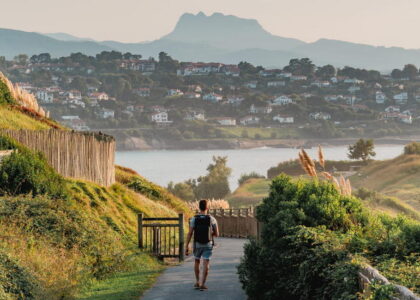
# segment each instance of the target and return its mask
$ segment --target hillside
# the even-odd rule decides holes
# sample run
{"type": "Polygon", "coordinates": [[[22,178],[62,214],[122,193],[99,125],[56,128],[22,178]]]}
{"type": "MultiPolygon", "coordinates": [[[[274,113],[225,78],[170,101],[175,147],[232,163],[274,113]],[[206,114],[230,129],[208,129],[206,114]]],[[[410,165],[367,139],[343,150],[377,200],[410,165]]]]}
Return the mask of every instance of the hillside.
{"type": "Polygon", "coordinates": [[[394,159],[383,161],[376,161],[372,162],[367,166],[361,169],[354,175],[350,177],[352,184],[357,188],[362,187],[379,192],[385,195],[395,197],[402,200],[420,212],[420,155],[402,155],[394,159]]]}
{"type": "MultiPolygon", "coordinates": [[[[17,149],[12,154],[2,159],[0,166],[0,228],[2,233],[0,240],[0,300],[23,299],[135,299],[152,284],[164,266],[148,254],[137,250],[137,216],[139,212],[149,217],[175,216],[182,211],[188,217],[192,214],[185,203],[133,171],[122,167],[116,167],[116,183],[109,187],[104,187],[94,183],[75,179],[64,178],[49,166],[44,156],[34,152],[9,138],[0,135],[0,150],[17,149]]],[[[4,77],[0,77],[0,128],[38,130],[52,128],[65,129],[47,117],[48,113],[38,109],[36,100],[17,89],[4,77]]]]}
{"type": "MultiPolygon", "coordinates": [[[[326,170],[331,171],[334,167],[337,173],[349,174],[349,168],[357,166],[361,167],[356,174],[350,177],[350,180],[354,190],[354,194],[362,199],[364,204],[373,210],[380,212],[384,212],[391,215],[404,214],[416,219],[420,220],[420,191],[419,187],[420,183],[420,155],[402,155],[394,159],[383,161],[372,161],[368,165],[364,166],[362,162],[347,161],[326,161],[326,170]]],[[[279,165],[268,170],[268,175],[270,180],[265,179],[250,179],[240,186],[230,195],[225,199],[233,206],[239,206],[246,207],[252,205],[258,205],[264,198],[268,196],[270,183],[272,179],[282,173],[297,177],[304,176],[305,173],[297,160],[280,163],[279,165]]]]}

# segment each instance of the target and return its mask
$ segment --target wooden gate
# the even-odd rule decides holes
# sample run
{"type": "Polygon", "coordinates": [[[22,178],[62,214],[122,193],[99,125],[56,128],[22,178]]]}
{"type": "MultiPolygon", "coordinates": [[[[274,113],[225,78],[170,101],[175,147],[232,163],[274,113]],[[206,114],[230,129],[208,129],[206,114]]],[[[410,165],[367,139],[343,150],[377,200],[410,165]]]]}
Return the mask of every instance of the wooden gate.
{"type": "Polygon", "coordinates": [[[142,214],[138,214],[138,244],[139,248],[150,252],[160,259],[169,258],[177,258],[182,262],[184,259],[184,214],[179,214],[178,218],[145,218],[142,214]]]}

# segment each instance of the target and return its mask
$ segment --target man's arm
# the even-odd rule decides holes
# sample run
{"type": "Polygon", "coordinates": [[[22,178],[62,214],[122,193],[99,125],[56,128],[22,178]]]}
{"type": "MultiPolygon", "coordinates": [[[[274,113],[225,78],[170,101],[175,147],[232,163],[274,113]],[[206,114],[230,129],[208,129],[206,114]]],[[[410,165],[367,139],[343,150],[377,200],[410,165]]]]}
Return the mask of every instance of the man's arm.
{"type": "Polygon", "coordinates": [[[188,257],[189,253],[189,244],[191,240],[194,228],[193,230],[193,227],[189,227],[189,231],[187,235],[186,250],[186,254],[188,257]]]}
{"type": "Polygon", "coordinates": [[[218,237],[219,235],[219,230],[217,222],[214,224],[213,223],[213,228],[212,233],[213,237],[218,237]]]}

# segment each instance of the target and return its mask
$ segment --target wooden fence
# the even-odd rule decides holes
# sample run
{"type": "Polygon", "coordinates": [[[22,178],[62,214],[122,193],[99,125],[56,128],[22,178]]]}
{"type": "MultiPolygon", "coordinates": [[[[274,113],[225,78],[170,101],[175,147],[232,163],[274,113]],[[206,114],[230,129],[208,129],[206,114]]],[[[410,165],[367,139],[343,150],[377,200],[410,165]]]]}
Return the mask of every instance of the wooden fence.
{"type": "Polygon", "coordinates": [[[38,131],[26,130],[1,130],[0,134],[8,136],[14,139],[20,143],[33,150],[42,152],[52,167],[60,174],[66,177],[88,180],[106,186],[111,186],[115,181],[115,141],[113,137],[97,133],[86,133],[58,130],[42,130],[38,131]]]}
{"type": "Polygon", "coordinates": [[[255,212],[253,208],[240,208],[236,209],[214,209],[210,210],[210,214],[215,217],[218,223],[220,236],[225,237],[247,238],[248,237],[258,237],[261,229],[261,225],[255,217],[255,212]]]}
{"type": "Polygon", "coordinates": [[[178,258],[180,262],[184,260],[184,215],[180,213],[177,218],[170,218],[166,217],[160,218],[145,218],[142,214],[138,214],[138,247],[150,252],[160,259],[169,258],[178,258]]]}

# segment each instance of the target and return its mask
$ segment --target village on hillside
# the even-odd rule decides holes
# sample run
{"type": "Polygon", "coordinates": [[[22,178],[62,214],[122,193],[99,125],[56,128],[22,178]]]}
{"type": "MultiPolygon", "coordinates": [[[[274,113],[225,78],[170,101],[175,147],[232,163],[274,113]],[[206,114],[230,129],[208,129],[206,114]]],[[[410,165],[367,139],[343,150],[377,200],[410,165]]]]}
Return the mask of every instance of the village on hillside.
{"type": "MultiPolygon", "coordinates": [[[[47,53],[32,56],[20,55],[9,61],[0,57],[0,69],[23,89],[34,94],[44,109],[50,111],[52,117],[75,130],[90,130],[169,127],[178,129],[184,139],[209,137],[195,129],[204,127],[210,132],[211,128],[236,127],[244,128],[243,137],[258,138],[258,136],[249,136],[246,127],[284,128],[298,136],[306,134],[323,138],[346,137],[365,135],[373,137],[390,136],[400,134],[417,134],[415,125],[420,114],[420,81],[419,70],[413,65],[407,65],[388,74],[381,74],[375,71],[346,67],[338,69],[331,65],[315,66],[308,58],[294,59],[282,69],[268,69],[242,62],[237,65],[228,65],[220,63],[178,62],[162,51],[157,59],[143,59],[141,55],[113,52],[101,52],[93,58],[79,53],[55,59],[47,53]]],[[[220,130],[212,134],[220,138],[220,130]]]]}

